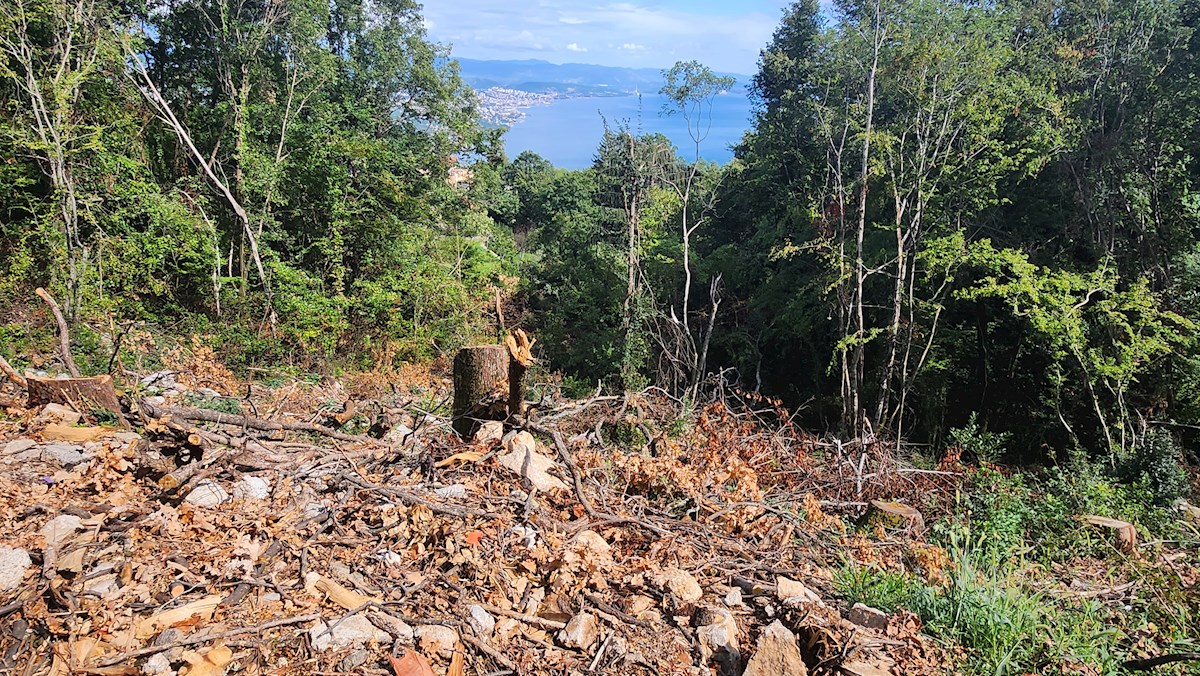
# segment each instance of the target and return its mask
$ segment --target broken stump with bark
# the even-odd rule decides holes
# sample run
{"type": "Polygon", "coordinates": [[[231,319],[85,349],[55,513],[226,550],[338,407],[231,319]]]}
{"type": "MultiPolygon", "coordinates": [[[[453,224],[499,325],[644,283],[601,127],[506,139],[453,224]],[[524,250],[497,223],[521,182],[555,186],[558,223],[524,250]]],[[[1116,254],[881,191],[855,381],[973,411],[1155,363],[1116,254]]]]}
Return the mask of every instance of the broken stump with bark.
{"type": "Polygon", "coordinates": [[[30,377],[25,380],[28,397],[28,406],[32,408],[51,403],[69,405],[77,411],[85,414],[92,411],[105,410],[111,412],[122,426],[126,426],[121,405],[117,395],[112,377],[108,375],[86,378],[57,378],[30,377]]]}

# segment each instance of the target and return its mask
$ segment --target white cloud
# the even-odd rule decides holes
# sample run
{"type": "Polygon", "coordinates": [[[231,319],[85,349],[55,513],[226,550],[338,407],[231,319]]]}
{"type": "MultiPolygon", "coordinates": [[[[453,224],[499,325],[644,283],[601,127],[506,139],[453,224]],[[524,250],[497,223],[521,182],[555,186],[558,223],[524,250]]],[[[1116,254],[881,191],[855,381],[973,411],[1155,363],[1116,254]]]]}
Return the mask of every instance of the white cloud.
{"type": "Polygon", "coordinates": [[[636,51],[645,50],[646,46],[635,43],[623,43],[620,48],[623,50],[632,51],[636,51]]]}
{"type": "Polygon", "coordinates": [[[559,22],[564,24],[573,25],[583,25],[589,23],[588,20],[576,17],[564,16],[559,18],[559,22]]]}
{"type": "Polygon", "coordinates": [[[569,43],[566,47],[567,50],[574,52],[586,52],[589,50],[585,47],[581,47],[576,43],[569,43]]]}

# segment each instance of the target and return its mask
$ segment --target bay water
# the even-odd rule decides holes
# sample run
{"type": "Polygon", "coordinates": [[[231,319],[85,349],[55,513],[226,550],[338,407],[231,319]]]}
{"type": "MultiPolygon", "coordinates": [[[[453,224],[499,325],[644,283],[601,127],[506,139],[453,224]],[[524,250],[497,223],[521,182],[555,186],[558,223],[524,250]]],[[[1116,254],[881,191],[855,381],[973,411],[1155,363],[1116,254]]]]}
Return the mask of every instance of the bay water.
{"type": "MultiPolygon", "coordinates": [[[[552,103],[524,109],[525,119],[511,127],[505,135],[505,149],[510,160],[526,149],[535,152],[559,168],[580,169],[591,166],[604,131],[604,119],[612,130],[625,122],[633,133],[661,133],[673,142],[682,157],[691,160],[695,158],[695,143],[689,134],[687,122],[681,115],[663,116],[660,112],[667,98],[658,94],[555,99],[552,103]]],[[[706,112],[700,115],[701,131],[708,130],[700,145],[700,156],[709,162],[726,163],[733,157],[732,146],[738,143],[752,122],[751,100],[739,91],[715,96],[711,110],[711,126],[706,112]]]]}

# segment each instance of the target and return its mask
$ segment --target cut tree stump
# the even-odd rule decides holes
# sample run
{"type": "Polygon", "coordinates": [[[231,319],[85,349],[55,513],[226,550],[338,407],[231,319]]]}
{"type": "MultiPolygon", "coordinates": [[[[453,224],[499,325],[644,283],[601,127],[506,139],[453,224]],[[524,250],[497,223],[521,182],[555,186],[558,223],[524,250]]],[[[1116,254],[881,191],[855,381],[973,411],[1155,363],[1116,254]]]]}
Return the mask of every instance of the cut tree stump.
{"type": "Polygon", "coordinates": [[[32,408],[52,403],[69,405],[77,411],[84,414],[96,410],[106,410],[112,412],[122,426],[126,424],[111,376],[103,375],[97,377],[56,379],[37,377],[27,378],[28,406],[32,408]]]}
{"type": "Polygon", "coordinates": [[[453,401],[453,428],[463,439],[471,439],[483,420],[503,420],[507,418],[507,381],[509,370],[509,354],[505,346],[495,345],[463,347],[454,358],[453,373],[454,396],[453,401]]]}

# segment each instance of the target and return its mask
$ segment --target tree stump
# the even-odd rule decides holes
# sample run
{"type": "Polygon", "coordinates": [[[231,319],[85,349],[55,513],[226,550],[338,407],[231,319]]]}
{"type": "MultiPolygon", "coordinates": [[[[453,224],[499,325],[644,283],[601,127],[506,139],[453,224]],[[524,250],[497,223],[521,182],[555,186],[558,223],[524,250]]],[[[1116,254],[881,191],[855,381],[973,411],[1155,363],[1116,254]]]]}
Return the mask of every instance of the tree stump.
{"type": "Polygon", "coordinates": [[[120,403],[117,397],[112,378],[106,374],[98,377],[57,379],[33,377],[27,379],[28,406],[32,408],[51,403],[69,405],[77,411],[86,414],[90,411],[105,410],[113,413],[118,423],[125,427],[125,422],[120,403]]]}
{"type": "Polygon", "coordinates": [[[509,364],[508,350],[504,346],[487,345],[461,348],[454,360],[453,371],[454,396],[452,428],[465,439],[471,439],[477,430],[481,421],[507,419],[507,383],[509,364]]]}

